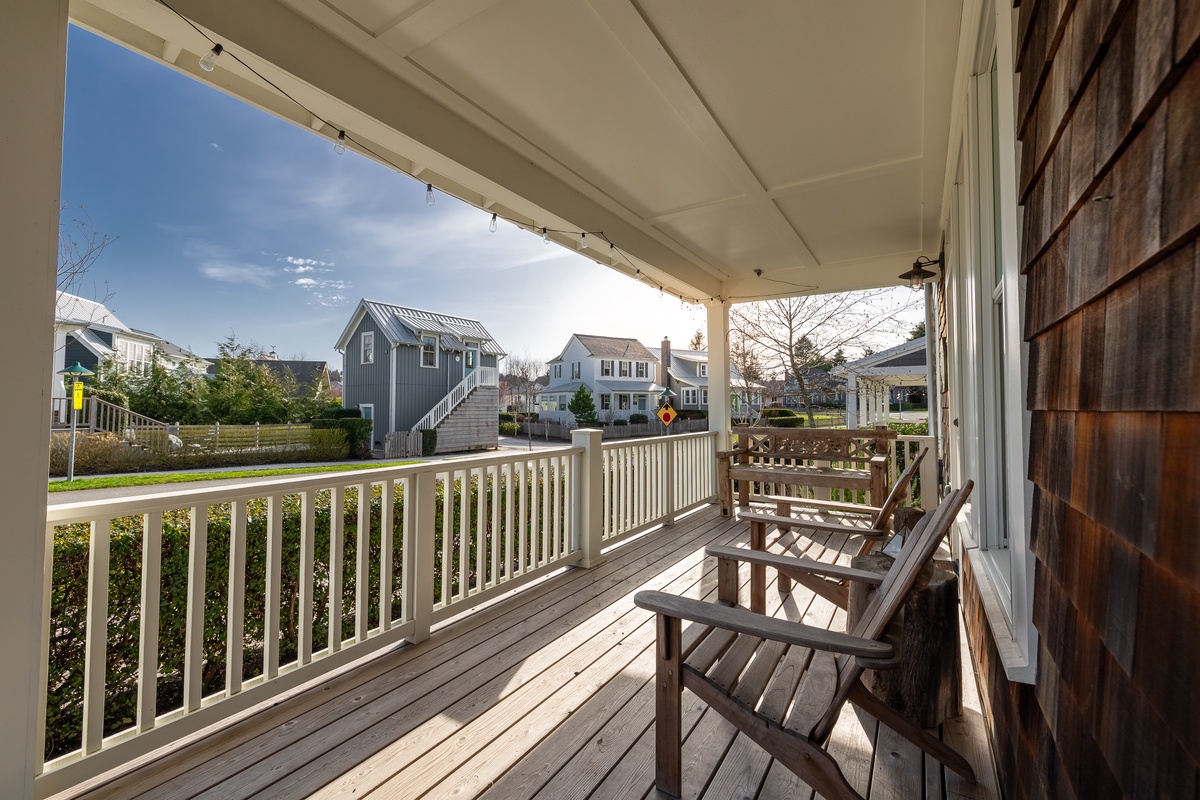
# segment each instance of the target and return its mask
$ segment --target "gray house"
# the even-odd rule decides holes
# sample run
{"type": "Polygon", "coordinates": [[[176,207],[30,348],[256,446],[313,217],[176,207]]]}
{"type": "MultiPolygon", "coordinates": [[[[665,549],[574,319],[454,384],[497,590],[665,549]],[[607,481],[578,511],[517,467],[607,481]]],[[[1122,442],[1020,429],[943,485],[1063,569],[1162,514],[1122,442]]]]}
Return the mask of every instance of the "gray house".
{"type": "Polygon", "coordinates": [[[438,429],[437,453],[494,448],[498,445],[498,362],[505,353],[480,322],[471,319],[362,299],[334,347],[343,354],[343,407],[361,409],[363,416],[374,420],[373,446],[382,447],[387,432],[438,429]]]}

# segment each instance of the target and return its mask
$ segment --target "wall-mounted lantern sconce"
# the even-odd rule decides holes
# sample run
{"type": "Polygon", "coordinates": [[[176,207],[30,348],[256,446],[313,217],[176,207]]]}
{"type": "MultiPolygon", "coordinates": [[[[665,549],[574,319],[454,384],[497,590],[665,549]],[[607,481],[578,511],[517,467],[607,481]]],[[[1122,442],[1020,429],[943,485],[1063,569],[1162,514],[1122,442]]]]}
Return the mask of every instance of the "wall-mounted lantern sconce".
{"type": "Polygon", "coordinates": [[[924,256],[920,256],[914,263],[912,269],[898,276],[910,284],[911,288],[918,289],[926,280],[936,277],[936,273],[931,270],[924,268],[939,264],[941,260],[932,260],[924,256]]]}

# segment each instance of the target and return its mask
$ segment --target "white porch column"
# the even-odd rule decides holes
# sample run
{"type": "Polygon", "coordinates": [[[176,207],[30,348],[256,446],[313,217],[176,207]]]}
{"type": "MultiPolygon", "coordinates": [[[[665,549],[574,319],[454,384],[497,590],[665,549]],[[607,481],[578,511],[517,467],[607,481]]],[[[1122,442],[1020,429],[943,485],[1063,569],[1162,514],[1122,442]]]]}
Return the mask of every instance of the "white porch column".
{"type": "Polygon", "coordinates": [[[858,424],[859,415],[858,402],[859,404],[857,381],[857,374],[853,372],[849,372],[847,381],[846,410],[846,425],[847,429],[858,429],[858,424]]]}
{"type": "Polygon", "coordinates": [[[40,740],[36,731],[43,712],[38,703],[44,630],[43,609],[48,441],[61,165],[68,6],[66,0],[0,3],[0,120],[0,180],[7,189],[0,193],[0,267],[5,277],[5,291],[0,294],[0,329],[5,340],[21,346],[7,348],[8,373],[12,378],[0,396],[0,414],[8,421],[0,495],[0,508],[4,509],[0,540],[4,555],[0,562],[0,636],[5,646],[0,662],[0,704],[6,723],[0,727],[0,784],[6,797],[31,797],[40,740]]]}
{"type": "Polygon", "coordinates": [[[713,299],[706,302],[707,322],[709,401],[708,411],[709,430],[717,433],[717,450],[729,449],[730,412],[729,341],[729,316],[730,302],[719,299],[713,299]]]}

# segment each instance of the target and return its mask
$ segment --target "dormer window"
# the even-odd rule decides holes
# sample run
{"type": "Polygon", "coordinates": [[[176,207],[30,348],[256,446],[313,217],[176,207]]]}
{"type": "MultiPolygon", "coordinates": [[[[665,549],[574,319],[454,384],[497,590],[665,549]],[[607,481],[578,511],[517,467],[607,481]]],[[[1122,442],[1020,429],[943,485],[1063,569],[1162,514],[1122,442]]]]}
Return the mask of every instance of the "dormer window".
{"type": "Polygon", "coordinates": [[[437,368],[438,364],[438,339],[434,336],[423,335],[421,338],[421,366],[424,368],[437,368]]]}
{"type": "Polygon", "coordinates": [[[707,363],[700,363],[698,366],[698,373],[699,377],[707,377],[708,375],[707,363]]]}

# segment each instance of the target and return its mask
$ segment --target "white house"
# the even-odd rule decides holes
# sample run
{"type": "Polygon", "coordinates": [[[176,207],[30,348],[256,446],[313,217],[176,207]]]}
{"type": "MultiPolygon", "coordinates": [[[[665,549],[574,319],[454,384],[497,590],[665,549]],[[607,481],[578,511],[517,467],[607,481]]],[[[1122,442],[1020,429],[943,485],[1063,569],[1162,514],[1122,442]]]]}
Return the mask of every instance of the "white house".
{"type": "Polygon", "coordinates": [[[898,387],[927,387],[929,383],[926,337],[922,336],[855,361],[837,366],[831,371],[831,375],[845,379],[847,388],[847,428],[867,427],[887,423],[889,398],[892,389],[898,387]]]}
{"type": "MultiPolygon", "coordinates": [[[[159,351],[162,363],[172,369],[181,364],[189,364],[202,373],[208,363],[187,349],[173,344],[158,335],[130,328],[102,303],[63,292],[57,292],[54,327],[54,354],[55,373],[77,362],[96,373],[109,358],[132,369],[146,369],[151,362],[155,348],[159,351]]],[[[65,397],[63,382],[56,374],[52,382],[52,397],[65,397]]]]}
{"type": "MultiPolygon", "coordinates": [[[[670,349],[669,341],[663,340],[664,360],[669,356],[669,373],[671,380],[671,388],[676,394],[672,401],[676,410],[702,410],[707,412],[709,407],[709,356],[707,351],[670,349]]],[[[757,382],[745,381],[735,366],[730,362],[729,367],[730,409],[735,417],[754,412],[762,408],[764,386],[757,382]]]]}
{"type": "Polygon", "coordinates": [[[657,408],[663,387],[658,382],[659,358],[636,339],[576,334],[572,334],[562,353],[548,363],[550,374],[548,387],[537,394],[541,419],[565,423],[573,423],[574,417],[566,407],[581,384],[585,385],[592,395],[600,420],[625,419],[636,413],[649,415],[657,408]]]}

